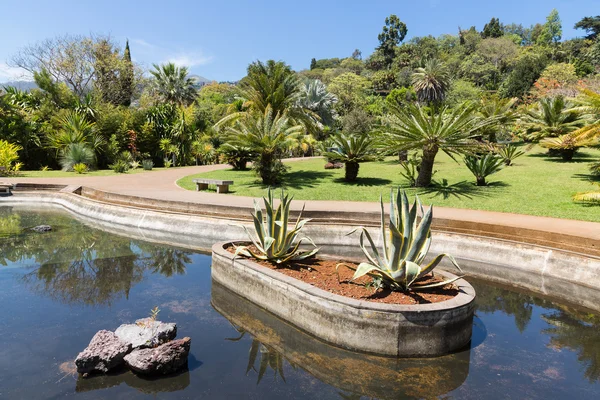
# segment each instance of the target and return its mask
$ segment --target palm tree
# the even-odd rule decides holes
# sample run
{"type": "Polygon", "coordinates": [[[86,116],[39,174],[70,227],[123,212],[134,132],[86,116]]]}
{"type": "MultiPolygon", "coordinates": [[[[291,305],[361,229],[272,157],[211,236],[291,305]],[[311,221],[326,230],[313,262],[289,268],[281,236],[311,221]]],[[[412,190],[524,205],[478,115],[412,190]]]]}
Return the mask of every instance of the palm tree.
{"type": "Polygon", "coordinates": [[[349,182],[353,182],[357,180],[360,164],[361,162],[370,161],[374,159],[376,155],[376,150],[374,145],[375,141],[371,136],[365,134],[353,135],[342,134],[335,135],[331,139],[331,146],[333,149],[324,153],[327,158],[338,161],[343,162],[345,167],[345,181],[349,182]]]}
{"type": "Polygon", "coordinates": [[[47,139],[48,145],[59,153],[66,149],[69,146],[73,144],[84,144],[89,148],[96,152],[100,152],[105,142],[104,138],[96,132],[95,123],[88,121],[85,116],[73,110],[69,110],[63,115],[56,118],[56,122],[60,125],[60,129],[47,135],[47,139]]]}
{"type": "Polygon", "coordinates": [[[267,108],[272,108],[272,117],[285,114],[292,124],[301,124],[310,132],[315,131],[320,118],[316,113],[304,107],[299,101],[302,94],[302,89],[297,77],[286,63],[269,60],[265,63],[259,61],[249,64],[247,71],[247,76],[243,78],[236,90],[238,95],[245,100],[243,110],[234,112],[221,119],[214,127],[218,128],[231,123],[238,119],[257,112],[265,116],[267,108]]]}
{"type": "Polygon", "coordinates": [[[562,157],[564,161],[570,161],[578,149],[582,147],[589,147],[600,146],[600,127],[591,125],[558,137],[550,137],[543,139],[539,142],[540,146],[557,151],[562,157]]]}
{"type": "Polygon", "coordinates": [[[188,105],[192,103],[197,96],[197,92],[195,88],[193,79],[188,77],[188,69],[185,67],[177,67],[173,62],[161,65],[152,64],[155,70],[149,72],[154,76],[153,88],[158,97],[163,101],[180,105],[188,105]]]}
{"type": "Polygon", "coordinates": [[[263,184],[268,185],[277,184],[285,170],[281,158],[284,152],[297,146],[299,139],[305,130],[301,124],[291,124],[291,118],[285,113],[276,115],[272,107],[268,104],[264,113],[256,112],[248,114],[237,120],[234,126],[226,128],[229,136],[229,143],[250,149],[256,156],[254,160],[254,168],[262,180],[263,184]]]}
{"type": "Polygon", "coordinates": [[[96,158],[93,150],[84,143],[71,143],[61,150],[60,155],[60,165],[64,171],[72,171],[75,164],[84,164],[90,168],[94,166],[96,158]]]}
{"type": "Polygon", "coordinates": [[[534,106],[526,112],[522,119],[523,124],[526,130],[528,140],[536,141],[548,137],[557,137],[571,132],[583,126],[585,122],[583,115],[561,96],[542,99],[534,106]]]}
{"type": "Polygon", "coordinates": [[[490,152],[484,156],[468,155],[464,158],[465,164],[475,177],[477,186],[487,186],[486,177],[500,171],[504,165],[504,160],[495,154],[490,152]]]}
{"type": "Polygon", "coordinates": [[[392,105],[384,132],[386,142],[390,149],[398,151],[418,149],[422,151],[422,156],[416,181],[416,187],[428,187],[431,183],[435,158],[439,150],[446,153],[454,159],[454,155],[463,153],[477,145],[473,139],[481,129],[495,122],[495,119],[483,119],[477,115],[475,105],[471,103],[465,103],[451,110],[445,107],[438,112],[429,112],[419,105],[411,105],[403,107],[392,105]]]}
{"type": "Polygon", "coordinates": [[[425,62],[424,66],[416,69],[412,76],[412,84],[415,91],[420,102],[437,105],[441,104],[444,101],[446,94],[450,87],[450,76],[447,69],[443,63],[436,59],[431,59],[425,62]]]}
{"type": "Polygon", "coordinates": [[[319,116],[321,125],[332,125],[334,121],[334,112],[333,108],[339,99],[333,94],[328,92],[326,85],[319,80],[308,80],[301,86],[302,91],[297,104],[300,108],[310,110],[319,116]]]}

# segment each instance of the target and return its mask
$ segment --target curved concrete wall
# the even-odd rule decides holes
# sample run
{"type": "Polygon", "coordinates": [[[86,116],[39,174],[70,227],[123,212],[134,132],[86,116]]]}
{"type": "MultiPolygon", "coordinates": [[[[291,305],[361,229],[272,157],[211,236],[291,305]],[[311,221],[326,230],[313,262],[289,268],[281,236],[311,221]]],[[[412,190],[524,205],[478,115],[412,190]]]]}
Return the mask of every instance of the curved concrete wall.
{"type": "MultiPolygon", "coordinates": [[[[486,279],[520,287],[596,310],[600,310],[600,258],[568,251],[514,241],[434,230],[431,255],[446,251],[458,258],[463,268],[468,274],[486,279]]],[[[147,240],[208,251],[214,243],[226,240],[237,240],[246,238],[244,232],[237,224],[248,223],[246,219],[200,216],[189,213],[160,211],[102,202],[71,193],[55,192],[17,192],[13,196],[0,198],[0,205],[10,205],[15,206],[44,204],[61,206],[87,222],[113,232],[147,240]]],[[[362,257],[357,238],[345,236],[350,229],[347,224],[314,222],[306,226],[306,234],[322,247],[322,252],[352,258],[362,257]]],[[[373,229],[374,238],[379,238],[378,230],[373,229]]]]}

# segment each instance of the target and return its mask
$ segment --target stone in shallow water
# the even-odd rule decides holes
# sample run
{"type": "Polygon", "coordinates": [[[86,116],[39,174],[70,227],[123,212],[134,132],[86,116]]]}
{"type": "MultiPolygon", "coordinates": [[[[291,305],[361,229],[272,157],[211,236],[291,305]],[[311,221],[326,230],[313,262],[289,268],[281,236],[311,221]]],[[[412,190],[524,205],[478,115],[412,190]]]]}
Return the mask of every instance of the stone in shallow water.
{"type": "Polygon", "coordinates": [[[75,361],[77,372],[86,374],[97,371],[105,373],[123,363],[124,356],[132,350],[131,345],[119,339],[113,332],[105,330],[101,330],[94,335],[87,348],[78,355],[75,361]]]}
{"type": "Polygon", "coordinates": [[[137,320],[135,324],[124,324],[118,327],[115,333],[122,341],[131,344],[133,349],[152,347],[165,343],[175,338],[177,333],[176,323],[165,323],[147,318],[143,319],[137,320]]]}
{"type": "Polygon", "coordinates": [[[52,231],[52,227],[49,225],[41,225],[31,228],[31,230],[36,232],[41,233],[52,231]]]}
{"type": "Polygon", "coordinates": [[[192,340],[188,337],[170,342],[161,345],[155,348],[151,348],[134,350],[124,358],[125,362],[129,368],[138,373],[148,375],[163,375],[172,373],[177,371],[186,365],[192,340]]]}

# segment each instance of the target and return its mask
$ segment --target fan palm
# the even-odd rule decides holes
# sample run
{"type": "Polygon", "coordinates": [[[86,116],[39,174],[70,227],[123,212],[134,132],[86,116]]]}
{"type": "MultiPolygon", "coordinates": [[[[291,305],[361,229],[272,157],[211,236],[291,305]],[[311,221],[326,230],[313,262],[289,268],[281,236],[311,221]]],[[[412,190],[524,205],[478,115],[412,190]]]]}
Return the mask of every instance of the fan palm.
{"type": "Polygon", "coordinates": [[[581,127],[585,122],[583,115],[561,96],[541,99],[533,108],[527,111],[523,117],[522,121],[526,130],[527,138],[531,140],[539,140],[548,137],[557,137],[571,132],[581,127]]]}
{"type": "Polygon", "coordinates": [[[94,165],[96,160],[94,152],[86,143],[71,143],[61,150],[60,157],[60,162],[61,166],[64,171],[72,171],[74,165],[81,164],[91,167],[94,165]]]}
{"type": "Polygon", "coordinates": [[[334,112],[333,108],[339,99],[333,94],[328,92],[325,84],[324,84],[319,80],[307,80],[301,87],[302,91],[297,103],[298,107],[312,111],[318,115],[322,124],[327,125],[332,125],[334,121],[334,112]]]}
{"type": "Polygon", "coordinates": [[[278,183],[285,169],[280,160],[284,152],[297,146],[305,127],[299,124],[292,124],[289,117],[286,113],[280,114],[275,114],[274,109],[268,104],[264,113],[256,112],[248,114],[237,120],[233,126],[227,128],[229,143],[250,149],[255,155],[254,167],[265,185],[270,185],[278,183]]]}
{"type": "Polygon", "coordinates": [[[192,103],[198,95],[195,86],[195,82],[192,78],[188,77],[188,69],[185,67],[178,67],[172,63],[168,63],[163,65],[152,64],[155,70],[150,72],[154,78],[153,85],[153,89],[162,101],[182,105],[188,105],[192,103]]]}
{"type": "Polygon", "coordinates": [[[47,135],[47,140],[48,144],[51,148],[56,149],[59,153],[65,149],[70,145],[75,144],[84,144],[94,151],[99,152],[105,143],[104,138],[97,133],[95,127],[95,123],[88,121],[85,116],[75,111],[69,110],[67,113],[57,118],[57,122],[60,126],[60,129],[47,135]]]}
{"type": "Polygon", "coordinates": [[[415,91],[420,102],[436,104],[442,103],[450,86],[450,76],[447,69],[443,63],[436,59],[431,59],[425,62],[424,66],[416,69],[412,76],[412,84],[415,91]]]}
{"type": "Polygon", "coordinates": [[[343,162],[345,167],[345,181],[350,182],[356,182],[359,170],[360,163],[374,159],[376,152],[373,138],[365,134],[352,135],[342,134],[335,135],[331,139],[332,150],[325,152],[324,155],[329,159],[343,162]]]}
{"type": "Polygon", "coordinates": [[[438,112],[429,112],[419,105],[411,105],[404,107],[392,105],[390,111],[384,131],[384,139],[391,150],[399,151],[416,149],[422,151],[422,156],[416,181],[416,187],[428,187],[431,183],[435,158],[439,150],[446,153],[454,159],[454,155],[463,153],[476,145],[473,139],[481,129],[495,122],[495,118],[482,118],[476,114],[476,106],[471,103],[465,103],[451,110],[446,107],[438,112]]]}

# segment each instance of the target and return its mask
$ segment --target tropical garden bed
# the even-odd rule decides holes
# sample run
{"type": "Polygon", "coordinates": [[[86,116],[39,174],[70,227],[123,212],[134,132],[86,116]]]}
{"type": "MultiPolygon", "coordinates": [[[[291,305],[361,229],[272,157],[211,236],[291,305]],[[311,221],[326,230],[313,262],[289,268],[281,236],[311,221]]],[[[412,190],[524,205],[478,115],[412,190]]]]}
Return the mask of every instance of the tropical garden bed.
{"type": "MultiPolygon", "coordinates": [[[[268,261],[253,260],[262,266],[329,292],[354,299],[390,304],[422,304],[437,303],[451,299],[459,293],[458,287],[452,283],[440,288],[434,288],[418,292],[406,292],[394,291],[387,288],[378,288],[370,284],[370,279],[365,276],[353,281],[352,278],[354,273],[352,268],[357,268],[358,264],[351,262],[342,262],[351,268],[336,268],[341,261],[321,259],[313,257],[308,259],[290,262],[283,267],[268,261]]],[[[415,283],[425,285],[444,281],[443,278],[437,275],[429,274],[415,283]]],[[[231,244],[225,248],[231,253],[235,253],[235,247],[231,244]]]]}

